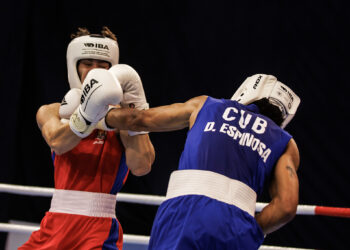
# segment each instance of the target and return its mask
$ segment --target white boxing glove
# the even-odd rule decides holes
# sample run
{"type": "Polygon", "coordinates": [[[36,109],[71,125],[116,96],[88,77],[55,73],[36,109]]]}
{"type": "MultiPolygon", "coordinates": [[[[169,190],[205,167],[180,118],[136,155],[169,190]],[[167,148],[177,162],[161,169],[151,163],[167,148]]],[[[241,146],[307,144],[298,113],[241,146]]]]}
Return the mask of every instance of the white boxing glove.
{"type": "Polygon", "coordinates": [[[70,117],[80,104],[80,100],[82,92],[82,90],[77,88],[72,88],[67,92],[62,101],[59,110],[59,114],[60,118],[67,119],[71,118],[70,117]]]}
{"type": "Polygon", "coordinates": [[[137,72],[131,66],[124,64],[116,64],[108,70],[115,75],[114,76],[118,79],[123,90],[123,99],[121,103],[121,107],[128,107],[140,109],[148,109],[149,107],[146,98],[141,79],[137,72]]]}
{"type": "MultiPolygon", "coordinates": [[[[141,110],[150,108],[147,102],[146,98],[141,79],[137,72],[131,66],[124,64],[116,64],[108,70],[113,73],[118,79],[123,90],[123,99],[121,103],[122,108],[123,107],[135,108],[141,110]]],[[[138,132],[131,131],[127,131],[130,136],[149,133],[145,131],[138,132]]]]}
{"type": "Polygon", "coordinates": [[[122,89],[117,78],[106,69],[97,68],[90,70],[85,79],[82,86],[82,92],[80,100],[80,104],[71,116],[69,124],[72,131],[80,137],[84,138],[88,136],[93,130],[95,128],[98,121],[105,116],[108,111],[108,106],[119,104],[122,99],[122,89]]]}

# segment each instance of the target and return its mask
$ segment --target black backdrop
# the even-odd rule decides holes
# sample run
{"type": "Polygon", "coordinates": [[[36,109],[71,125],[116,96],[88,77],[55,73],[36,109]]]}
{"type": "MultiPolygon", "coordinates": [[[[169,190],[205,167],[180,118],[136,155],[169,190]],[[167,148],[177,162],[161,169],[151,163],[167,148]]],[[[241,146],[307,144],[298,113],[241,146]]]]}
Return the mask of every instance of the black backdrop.
{"type": "MultiPolygon", "coordinates": [[[[53,170],[49,150],[36,125],[35,114],[40,105],[60,101],[68,89],[65,55],[70,33],[75,31],[77,27],[86,27],[97,33],[104,24],[117,34],[120,50],[120,62],[133,66],[141,76],[150,107],[184,101],[194,96],[205,94],[217,97],[230,98],[234,91],[247,76],[257,73],[273,74],[290,86],[303,100],[296,116],[287,129],[294,137],[300,149],[301,165],[298,173],[300,180],[300,204],[350,207],[348,150],[349,134],[347,126],[348,104],[345,99],[347,95],[349,77],[347,64],[348,54],[346,36],[349,31],[349,16],[347,7],[339,1],[304,1],[301,5],[291,1],[198,1],[36,1],[3,1],[1,8],[1,99],[1,169],[0,182],[36,186],[53,187],[53,170]]],[[[329,217],[300,215],[280,230],[267,236],[263,244],[325,249],[345,249],[350,246],[348,239],[350,224],[349,219],[329,217]]],[[[170,172],[176,169],[186,135],[186,130],[168,133],[151,133],[150,137],[156,149],[156,159],[151,173],[143,178],[130,175],[122,192],[165,195],[170,172]]],[[[0,218],[2,223],[14,219],[39,223],[48,207],[51,199],[1,194],[0,218]]],[[[125,233],[149,235],[152,223],[157,207],[117,203],[117,214],[125,233]]],[[[3,244],[6,234],[1,232],[1,239],[3,244]]],[[[261,197],[258,201],[266,201],[266,197],[261,197]]]]}

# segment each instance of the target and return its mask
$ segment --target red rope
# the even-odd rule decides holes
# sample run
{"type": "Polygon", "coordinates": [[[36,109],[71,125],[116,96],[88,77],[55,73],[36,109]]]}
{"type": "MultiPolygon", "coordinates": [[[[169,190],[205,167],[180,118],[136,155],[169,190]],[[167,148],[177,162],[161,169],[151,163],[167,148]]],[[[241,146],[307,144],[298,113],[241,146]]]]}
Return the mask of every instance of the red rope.
{"type": "Polygon", "coordinates": [[[350,208],[346,208],[330,207],[320,206],[316,206],[315,211],[315,215],[333,216],[336,217],[343,217],[350,218],[350,208]]]}

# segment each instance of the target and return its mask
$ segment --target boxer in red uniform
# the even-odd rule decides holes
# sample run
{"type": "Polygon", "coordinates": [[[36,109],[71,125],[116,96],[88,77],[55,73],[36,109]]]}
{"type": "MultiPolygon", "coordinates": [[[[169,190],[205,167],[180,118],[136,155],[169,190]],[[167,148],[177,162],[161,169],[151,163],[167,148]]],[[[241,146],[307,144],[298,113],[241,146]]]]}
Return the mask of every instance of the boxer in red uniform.
{"type": "Polygon", "coordinates": [[[115,215],[116,195],[123,185],[127,177],[129,170],[135,175],[140,176],[148,173],[154,160],[154,148],[146,132],[121,131],[107,127],[104,117],[111,105],[133,106],[139,109],[147,109],[148,107],[141,81],[136,71],[131,66],[118,64],[119,50],[115,36],[108,28],[104,27],[100,35],[92,35],[85,29],[80,29],[69,45],[67,51],[67,57],[68,77],[71,89],[65,96],[61,104],[55,103],[41,106],[37,113],[37,122],[44,138],[51,149],[54,166],[55,189],[50,209],[43,218],[39,230],[34,232],[26,243],[18,249],[122,249],[123,240],[121,227],[115,215]]]}

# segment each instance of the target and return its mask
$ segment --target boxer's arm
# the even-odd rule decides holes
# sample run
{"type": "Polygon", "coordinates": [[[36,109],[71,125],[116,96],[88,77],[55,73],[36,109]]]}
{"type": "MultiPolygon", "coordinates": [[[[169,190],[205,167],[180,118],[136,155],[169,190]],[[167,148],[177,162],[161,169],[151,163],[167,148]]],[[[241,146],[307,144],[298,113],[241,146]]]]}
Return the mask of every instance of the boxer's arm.
{"type": "Polygon", "coordinates": [[[117,128],[122,130],[143,131],[157,132],[179,130],[187,127],[191,127],[195,120],[198,112],[206,100],[207,96],[200,96],[191,99],[184,103],[177,103],[169,105],[152,108],[145,110],[129,109],[125,108],[121,109],[114,109],[109,112],[106,117],[106,122],[108,126],[117,128]]]}
{"type": "Polygon", "coordinates": [[[37,112],[36,117],[37,122],[38,126],[42,133],[42,135],[49,146],[55,153],[59,155],[64,153],[72,149],[80,142],[81,138],[74,134],[70,128],[69,123],[62,123],[59,114],[60,103],[54,103],[50,104],[41,106],[37,112]]]}
{"type": "Polygon", "coordinates": [[[276,165],[274,173],[274,177],[270,185],[270,195],[272,199],[270,203],[258,214],[256,215],[256,219],[265,234],[270,233],[278,229],[293,219],[296,213],[298,202],[299,184],[298,177],[296,172],[299,165],[299,152],[295,142],[292,138],[287,146],[285,153],[281,156],[276,165]]]}
{"type": "Polygon", "coordinates": [[[130,136],[126,130],[120,131],[120,136],[124,146],[125,147],[126,163],[133,175],[137,176],[141,176],[146,174],[151,171],[151,167],[154,161],[155,157],[155,151],[148,134],[143,134],[132,136],[130,136]]]}

